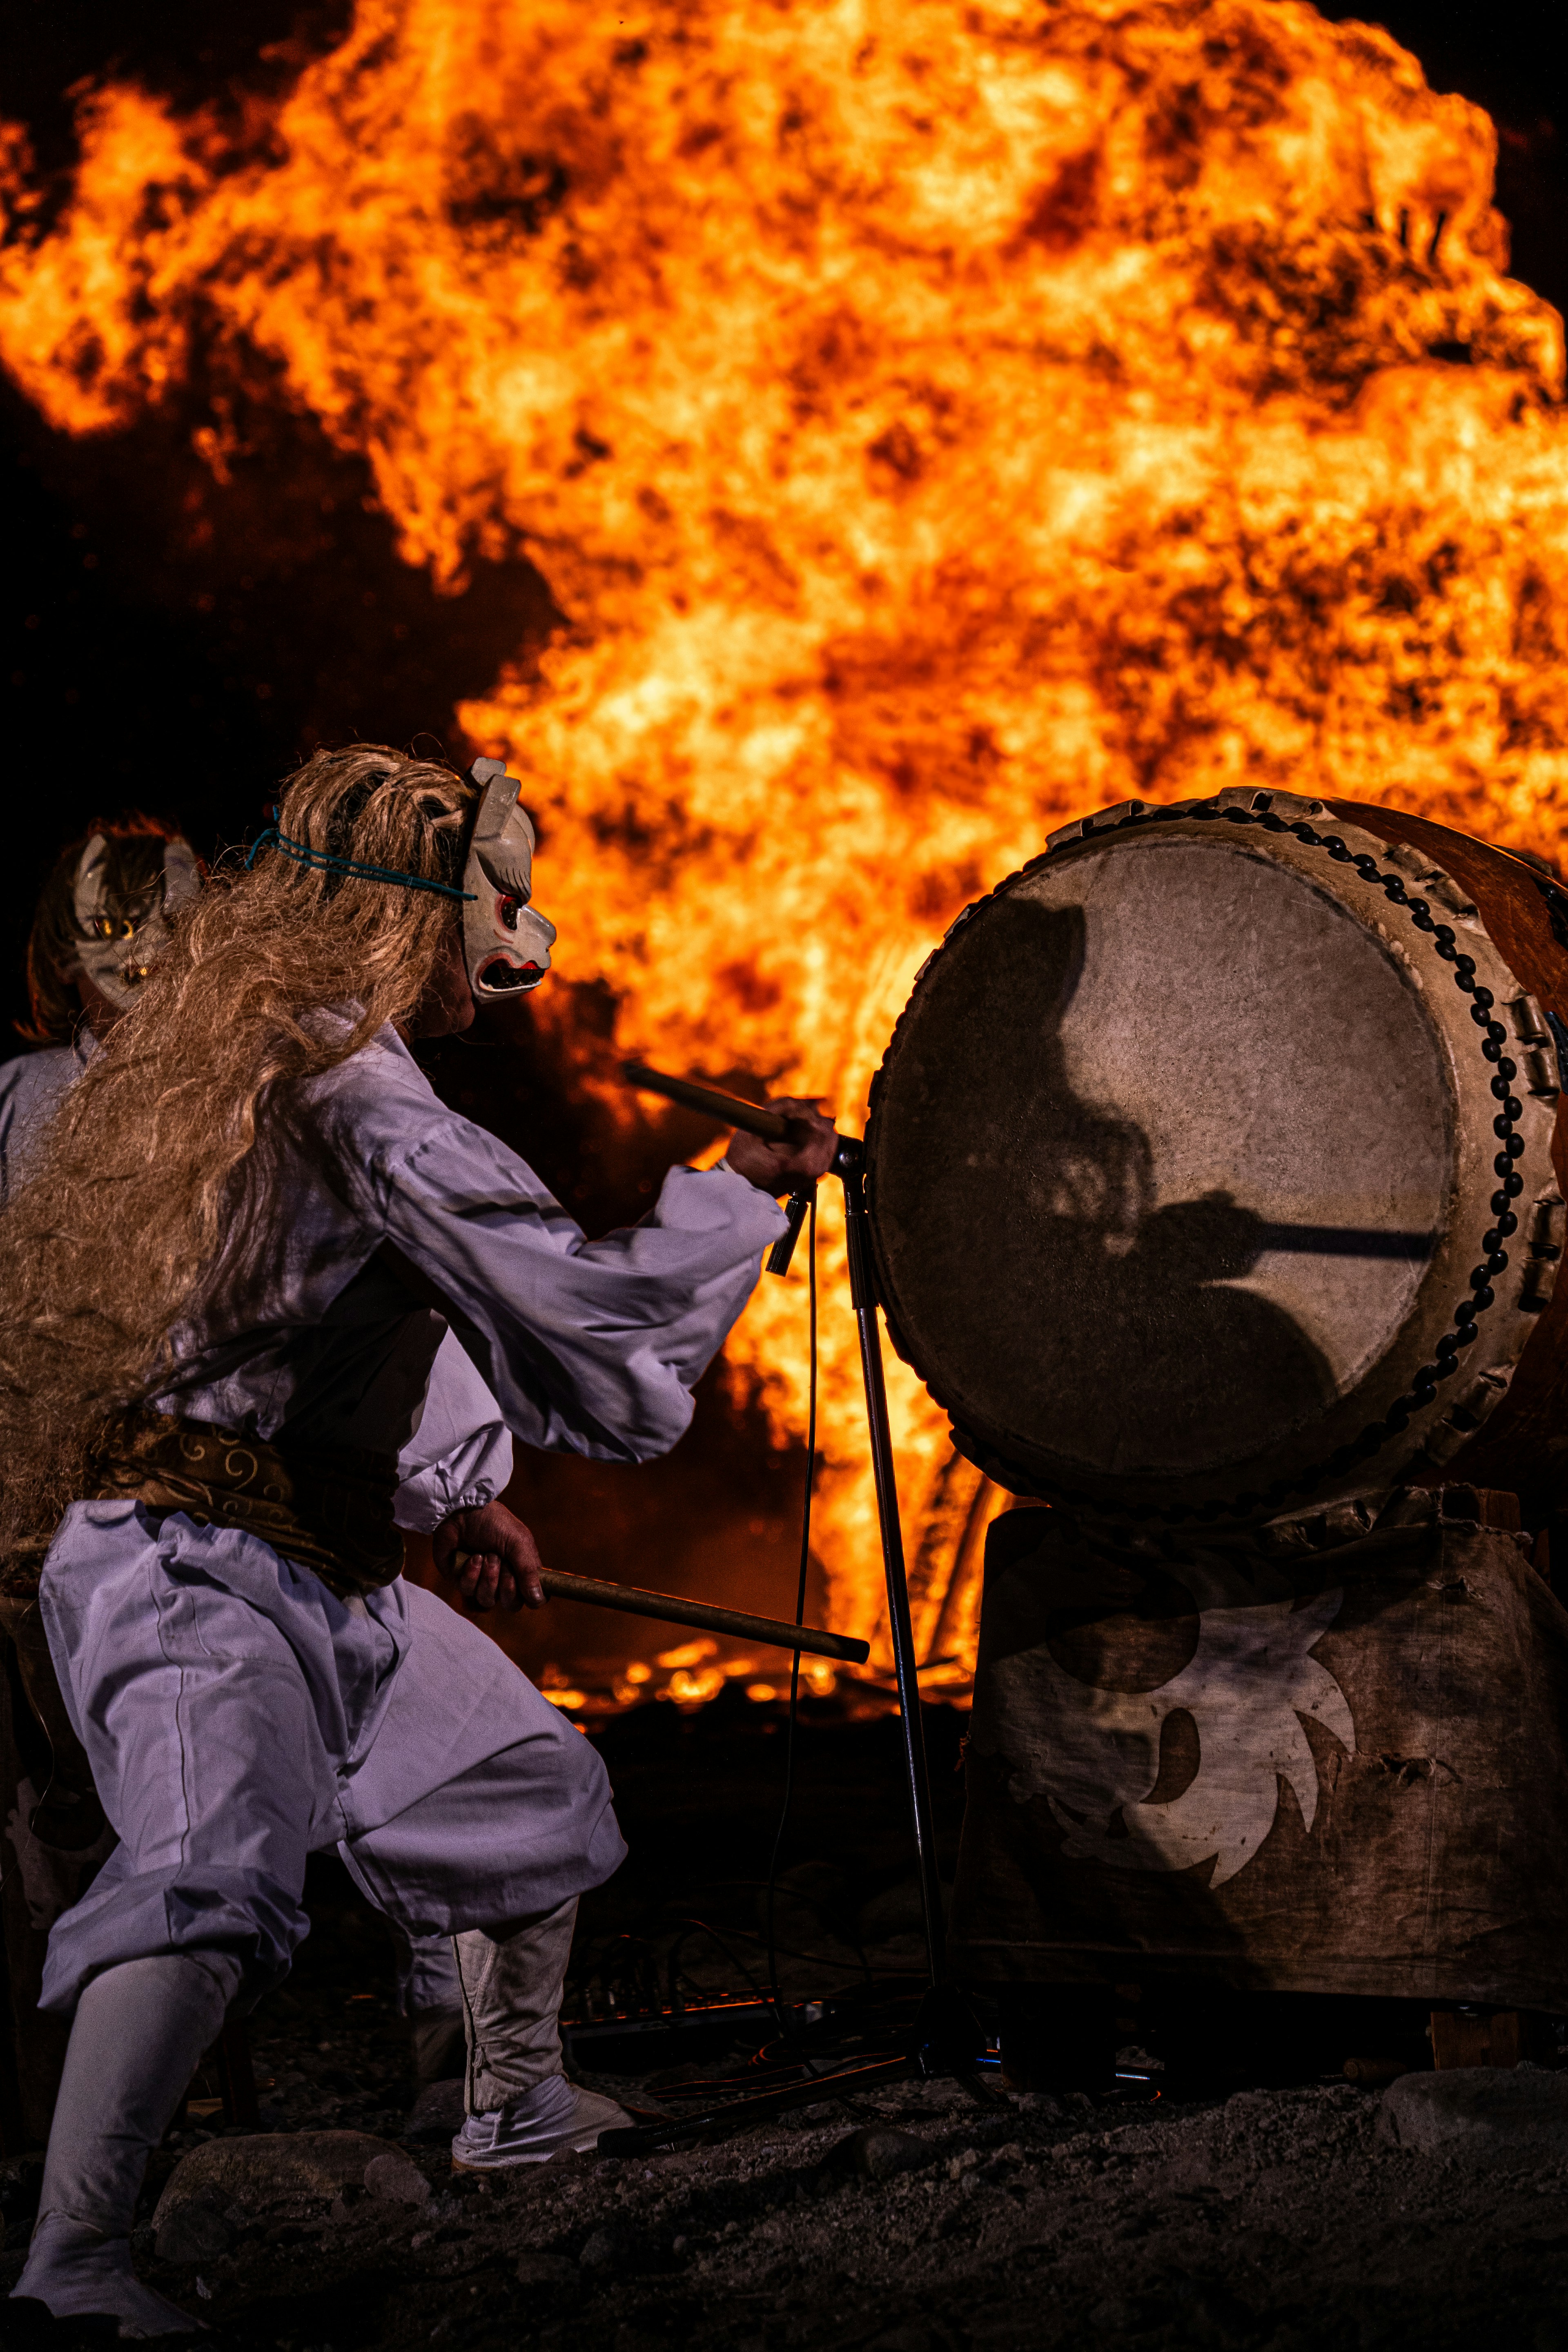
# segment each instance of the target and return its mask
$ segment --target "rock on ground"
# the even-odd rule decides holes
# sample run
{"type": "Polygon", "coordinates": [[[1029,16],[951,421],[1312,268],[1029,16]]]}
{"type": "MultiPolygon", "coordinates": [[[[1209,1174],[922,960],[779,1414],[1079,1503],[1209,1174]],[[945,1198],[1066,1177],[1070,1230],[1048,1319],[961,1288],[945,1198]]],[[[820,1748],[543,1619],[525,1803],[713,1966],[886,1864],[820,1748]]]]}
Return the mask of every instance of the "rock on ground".
{"type": "Polygon", "coordinates": [[[288,2135],[249,2135],[209,2141],[181,2158],[168,2179],[152,2217],[156,2255],[165,2263],[193,2264],[225,2254],[252,2216],[302,2201],[328,2200],[334,2219],[347,2214],[349,2198],[363,2191],[395,2204],[421,2205],[431,2194],[427,2179],[402,2150],[369,2135],[350,2130],[288,2135]]]}
{"type": "Polygon", "coordinates": [[[156,2227],[185,2203],[216,2200],[249,2205],[269,2203],[294,2194],[337,2196],[346,2188],[364,2186],[367,2168],[390,2157],[406,2168],[406,2161],[386,2141],[361,2131],[262,2134],[213,2140],[184,2156],[167,2179],[153,2217],[156,2227]]]}
{"type": "Polygon", "coordinates": [[[1410,2149],[1461,2151],[1507,2161],[1532,2152],[1548,2160],[1553,2154],[1568,2161],[1568,2076],[1527,2064],[1511,2069],[1462,2068],[1402,2076],[1384,2095],[1380,2135],[1394,2145],[1410,2149]]]}

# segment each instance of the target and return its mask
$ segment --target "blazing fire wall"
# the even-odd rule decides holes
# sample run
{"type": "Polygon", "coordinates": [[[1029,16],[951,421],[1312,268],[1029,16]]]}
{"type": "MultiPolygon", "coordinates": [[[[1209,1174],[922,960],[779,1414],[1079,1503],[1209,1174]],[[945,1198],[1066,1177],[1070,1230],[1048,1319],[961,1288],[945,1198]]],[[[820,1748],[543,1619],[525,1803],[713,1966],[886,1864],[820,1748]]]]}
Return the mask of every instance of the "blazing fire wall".
{"type": "MultiPolygon", "coordinates": [[[[195,378],[294,408],[368,472],[405,560],[447,593],[479,564],[526,557],[561,618],[546,649],[520,618],[515,656],[458,713],[473,741],[514,761],[541,824],[540,897],[563,929],[563,978],[602,989],[613,1013],[578,1073],[611,1123],[627,1118],[608,1075],[619,1052],[826,1096],[850,1126],[914,971],[962,906],[1082,809],[1249,782],[1393,803],[1550,854],[1564,779],[1563,582],[1568,521],[1558,316],[1507,273],[1489,122],[1377,30],[1270,0],[1122,5],[671,5],[613,11],[549,0],[364,0],[340,44],[244,110],[184,107],[112,81],[82,100],[80,171],[63,211],[48,210],[19,128],[8,135],[0,359],[57,429],[108,436],[175,406],[195,378]]],[[[900,1368],[891,1399],[927,1652],[971,1643],[980,1536],[996,1498],[952,1461],[941,1417],[900,1368]]],[[[827,1225],[820,1548],[837,1621],[868,1631],[879,1588],[838,1232],[827,1225]]],[[[730,1378],[789,1433],[804,1423],[804,1282],[761,1292],[729,1349],[730,1378]]],[[[245,402],[215,389],[190,437],[215,482],[245,460],[245,402]]]]}

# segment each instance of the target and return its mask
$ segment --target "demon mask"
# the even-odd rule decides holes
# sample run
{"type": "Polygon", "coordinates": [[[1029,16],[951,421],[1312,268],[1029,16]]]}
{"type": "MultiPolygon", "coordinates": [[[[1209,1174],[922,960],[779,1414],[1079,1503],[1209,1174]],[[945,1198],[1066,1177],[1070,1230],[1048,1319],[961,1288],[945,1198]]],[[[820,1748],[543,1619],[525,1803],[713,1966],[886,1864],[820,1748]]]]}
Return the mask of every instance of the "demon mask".
{"type": "Polygon", "coordinates": [[[152,960],[170,940],[169,918],[201,891],[200,872],[194,854],[184,839],[172,838],[163,845],[163,873],[138,897],[123,897],[109,889],[109,845],[103,834],[94,834],[82,852],[74,882],[73,907],[78,940],[78,970],[118,1013],[132,1007],[152,960]]]}
{"type": "Polygon", "coordinates": [[[465,952],[469,982],[476,1003],[502,1001],[537,987],[548,968],[556,929],[531,906],[531,861],[535,840],[531,821],[519,804],[520,783],[507,776],[502,761],[484,758],[474,762],[468,775],[483,793],[470,842],[463,887],[471,895],[463,910],[465,952]]]}

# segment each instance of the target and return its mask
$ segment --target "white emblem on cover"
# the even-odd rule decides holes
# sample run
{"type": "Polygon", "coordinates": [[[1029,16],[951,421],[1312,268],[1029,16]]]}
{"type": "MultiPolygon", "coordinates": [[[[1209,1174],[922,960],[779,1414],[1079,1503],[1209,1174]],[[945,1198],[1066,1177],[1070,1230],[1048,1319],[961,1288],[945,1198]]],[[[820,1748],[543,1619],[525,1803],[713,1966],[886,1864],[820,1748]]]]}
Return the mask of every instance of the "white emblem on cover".
{"type": "Polygon", "coordinates": [[[1343,1689],[1310,1653],[1336,1617],[1343,1596],[1335,1589],[1297,1607],[1288,1601],[1202,1611],[1194,1655],[1175,1676],[1152,1690],[1128,1692],[1088,1684],[1064,1670],[1043,1645],[999,1662],[994,1671],[1000,1716],[1051,1727],[1048,1743],[1030,1741],[1027,1756],[1015,1760],[1009,1792],[1019,1801],[1044,1796],[1066,1832],[1065,1854],[1123,1869],[1177,1872],[1214,1860],[1211,1888],[1235,1876],[1256,1854],[1276,1820],[1281,1778],[1289,1782],[1308,1830],[1316,1819],[1318,1771],[1300,1718],[1316,1719],[1353,1756],[1354,1728],[1343,1689]],[[1169,1801],[1149,1801],[1158,1781],[1164,1722],[1178,1708],[1192,1717],[1200,1756],[1191,1782],[1169,1801]]]}

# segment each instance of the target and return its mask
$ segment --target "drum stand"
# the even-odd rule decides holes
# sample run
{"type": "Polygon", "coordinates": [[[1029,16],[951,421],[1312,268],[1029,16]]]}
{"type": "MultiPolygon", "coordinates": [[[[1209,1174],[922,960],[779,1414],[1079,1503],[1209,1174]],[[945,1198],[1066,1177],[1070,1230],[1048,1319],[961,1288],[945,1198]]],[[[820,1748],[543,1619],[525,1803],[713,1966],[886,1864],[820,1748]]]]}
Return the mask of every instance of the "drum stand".
{"type": "MultiPolygon", "coordinates": [[[[982,2104],[994,2104],[998,2095],[977,2077],[980,2034],[962,1990],[948,1978],[943,1953],[944,1922],[933,1838],[929,1776],[886,1395],[874,1264],[865,1196],[865,1146],[858,1139],[840,1138],[830,1171],[843,1182],[852,1310],[857,1319],[900,1719],[904,1769],[917,1859],[927,1958],[928,1982],[914,2025],[890,2054],[826,2069],[784,2089],[741,2095],[662,2123],[604,2131],[597,2141],[600,2154],[622,2156],[648,2152],[675,2141],[744,2126],[787,2108],[914,2078],[956,2080],[982,2104]]],[[[789,1229],[770,1253],[768,1271],[784,1273],[810,1202],[810,1193],[796,1192],[788,1203],[789,1229]]]]}

